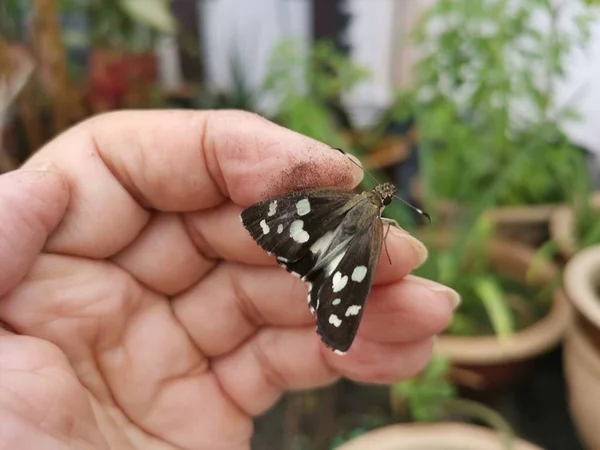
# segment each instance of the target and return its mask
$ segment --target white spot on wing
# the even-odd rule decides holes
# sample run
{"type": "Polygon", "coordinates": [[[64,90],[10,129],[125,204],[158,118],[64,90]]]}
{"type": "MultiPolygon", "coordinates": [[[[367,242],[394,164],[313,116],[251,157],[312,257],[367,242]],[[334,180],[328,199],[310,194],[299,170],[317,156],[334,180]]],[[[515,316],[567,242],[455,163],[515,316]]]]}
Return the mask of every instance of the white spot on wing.
{"type": "Polygon", "coordinates": [[[263,219],[260,223],[260,225],[262,229],[264,235],[266,235],[270,232],[270,228],[267,224],[265,220],[263,219]]]}
{"type": "Polygon", "coordinates": [[[308,233],[303,229],[304,223],[302,220],[296,220],[291,224],[290,229],[290,237],[294,240],[299,243],[304,243],[308,241],[310,237],[308,233]]]}
{"type": "Polygon", "coordinates": [[[296,205],[297,211],[299,216],[303,216],[309,213],[311,210],[310,204],[308,199],[303,199],[299,201],[298,201],[296,205]]]}
{"type": "Polygon", "coordinates": [[[360,265],[362,266],[357,266],[354,270],[351,276],[352,280],[359,283],[363,281],[367,273],[367,268],[368,267],[360,265]]]}
{"type": "Polygon", "coordinates": [[[285,263],[289,262],[289,259],[288,259],[284,257],[279,256],[275,259],[277,259],[277,261],[285,263]]]}
{"type": "Polygon", "coordinates": [[[279,224],[277,228],[277,233],[280,234],[282,233],[284,226],[283,228],[283,224],[279,224]]]}
{"type": "Polygon", "coordinates": [[[325,252],[328,248],[333,240],[334,234],[332,231],[328,231],[321,237],[310,247],[310,251],[314,254],[320,253],[321,254],[325,252]]]}
{"type": "Polygon", "coordinates": [[[341,291],[346,285],[348,281],[348,276],[342,276],[342,275],[339,271],[334,274],[332,282],[332,289],[334,293],[337,292],[341,291]]]}
{"type": "Polygon", "coordinates": [[[345,315],[346,317],[351,316],[358,315],[360,311],[361,307],[360,305],[350,305],[346,311],[345,315]]]}
{"type": "Polygon", "coordinates": [[[344,355],[347,353],[336,349],[332,351],[334,352],[332,353],[334,353],[338,355],[344,355]]]}
{"type": "Polygon", "coordinates": [[[341,299],[339,298],[337,298],[333,300],[332,304],[335,306],[339,305],[341,303],[341,299]]]}
{"type": "Polygon", "coordinates": [[[269,205],[268,216],[270,217],[275,215],[277,210],[277,200],[273,200],[269,205]]]}
{"type": "Polygon", "coordinates": [[[331,314],[329,317],[329,323],[336,327],[336,328],[340,326],[342,322],[335,314],[331,314]]]}

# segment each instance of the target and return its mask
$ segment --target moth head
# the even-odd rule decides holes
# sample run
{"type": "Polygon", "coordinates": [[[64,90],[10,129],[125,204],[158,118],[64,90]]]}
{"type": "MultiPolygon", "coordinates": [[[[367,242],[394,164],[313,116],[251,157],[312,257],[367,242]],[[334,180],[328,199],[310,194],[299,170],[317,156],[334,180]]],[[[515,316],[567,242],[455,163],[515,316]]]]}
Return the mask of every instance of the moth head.
{"type": "Polygon", "coordinates": [[[375,192],[380,198],[384,206],[390,204],[393,198],[397,192],[397,188],[394,184],[386,182],[375,187],[375,192]]]}

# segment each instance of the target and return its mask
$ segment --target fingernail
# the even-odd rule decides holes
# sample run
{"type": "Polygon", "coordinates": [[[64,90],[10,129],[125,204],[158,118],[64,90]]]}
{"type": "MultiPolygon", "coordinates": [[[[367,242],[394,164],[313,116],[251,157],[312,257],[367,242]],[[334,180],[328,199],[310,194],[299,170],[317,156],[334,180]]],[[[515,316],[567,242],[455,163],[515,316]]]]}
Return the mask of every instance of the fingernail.
{"type": "Polygon", "coordinates": [[[412,247],[417,257],[417,264],[415,268],[419,267],[427,260],[428,256],[428,250],[426,246],[420,241],[406,231],[404,230],[392,227],[390,231],[396,235],[405,239],[408,244],[412,247]]]}
{"type": "Polygon", "coordinates": [[[346,153],[346,156],[351,159],[358,165],[361,167],[363,166],[361,161],[355,156],[349,153],[346,153]]]}
{"type": "Polygon", "coordinates": [[[438,292],[444,294],[448,299],[451,305],[453,310],[454,310],[460,305],[461,301],[461,296],[454,290],[448,287],[439,285],[437,286],[427,286],[431,291],[438,292]]]}

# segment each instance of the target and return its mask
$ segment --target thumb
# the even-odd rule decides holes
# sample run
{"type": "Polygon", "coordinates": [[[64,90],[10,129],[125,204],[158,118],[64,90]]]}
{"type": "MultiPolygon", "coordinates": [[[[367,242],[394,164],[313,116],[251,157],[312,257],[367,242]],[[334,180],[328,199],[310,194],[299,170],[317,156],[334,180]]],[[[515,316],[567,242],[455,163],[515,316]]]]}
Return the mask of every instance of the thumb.
{"type": "Polygon", "coordinates": [[[46,162],[42,167],[26,166],[21,169],[0,175],[0,297],[10,290],[25,276],[43,247],[50,233],[57,227],[65,212],[69,199],[69,191],[67,183],[62,177],[57,167],[46,162]]]}

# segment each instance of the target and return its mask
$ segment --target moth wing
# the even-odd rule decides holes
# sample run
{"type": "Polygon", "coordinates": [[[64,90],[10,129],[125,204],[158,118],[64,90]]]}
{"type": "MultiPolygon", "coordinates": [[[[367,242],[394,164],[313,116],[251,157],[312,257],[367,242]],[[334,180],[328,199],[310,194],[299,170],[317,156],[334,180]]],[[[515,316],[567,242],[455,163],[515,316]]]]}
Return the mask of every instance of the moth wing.
{"type": "Polygon", "coordinates": [[[358,231],[350,241],[343,256],[333,270],[326,268],[318,273],[312,284],[309,296],[309,302],[316,312],[317,331],[325,345],[340,353],[345,353],[350,347],[356,335],[362,316],[365,304],[371,290],[373,278],[378,268],[383,238],[383,227],[382,222],[378,216],[369,222],[365,230],[358,231]]]}
{"type": "Polygon", "coordinates": [[[311,246],[326,233],[337,228],[343,220],[347,211],[351,208],[351,201],[357,194],[350,190],[335,188],[323,188],[298,191],[274,198],[261,201],[243,210],[241,214],[242,223],[260,247],[269,253],[277,256],[280,263],[286,264],[299,260],[309,253],[311,246]]]}

